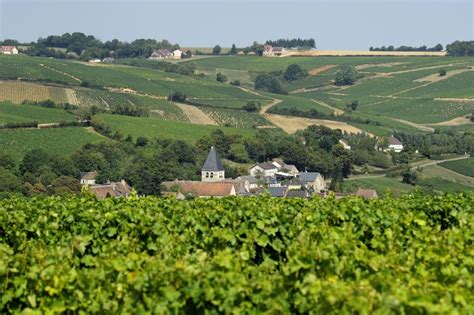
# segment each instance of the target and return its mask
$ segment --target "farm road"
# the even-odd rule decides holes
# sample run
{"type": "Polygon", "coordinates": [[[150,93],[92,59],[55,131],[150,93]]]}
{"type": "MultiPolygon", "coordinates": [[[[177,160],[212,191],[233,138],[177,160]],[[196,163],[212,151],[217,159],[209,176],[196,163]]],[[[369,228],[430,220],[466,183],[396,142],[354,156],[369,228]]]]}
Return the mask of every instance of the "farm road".
{"type": "Polygon", "coordinates": [[[188,118],[189,119],[191,123],[195,124],[208,125],[216,125],[218,124],[207,115],[205,113],[195,106],[187,105],[179,103],[173,103],[178,107],[179,107],[188,118]]]}

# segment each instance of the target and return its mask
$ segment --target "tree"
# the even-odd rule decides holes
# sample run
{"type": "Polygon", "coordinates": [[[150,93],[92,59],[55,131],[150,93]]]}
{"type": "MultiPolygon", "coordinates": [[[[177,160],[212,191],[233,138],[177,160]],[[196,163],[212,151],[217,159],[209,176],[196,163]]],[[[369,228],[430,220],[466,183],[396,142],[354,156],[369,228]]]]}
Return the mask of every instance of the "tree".
{"type": "Polygon", "coordinates": [[[248,112],[256,112],[258,111],[260,107],[260,103],[255,101],[250,101],[245,105],[244,104],[243,109],[248,112]]]}
{"type": "Polygon", "coordinates": [[[0,152],[0,168],[2,168],[8,170],[13,170],[16,168],[16,164],[14,159],[10,156],[2,152],[0,152]]]}
{"type": "Polygon", "coordinates": [[[221,52],[222,48],[218,45],[215,45],[212,51],[213,56],[214,55],[219,55],[221,52]]]}
{"type": "Polygon", "coordinates": [[[418,175],[413,171],[412,172],[408,166],[401,174],[402,176],[402,182],[406,184],[412,185],[416,185],[416,183],[418,179],[418,175]]]}
{"type": "Polygon", "coordinates": [[[28,172],[33,174],[37,174],[41,166],[48,165],[50,157],[48,153],[41,149],[33,149],[25,154],[23,159],[20,164],[20,169],[21,175],[28,172]]]}
{"type": "Polygon", "coordinates": [[[216,74],[216,80],[219,82],[223,83],[227,81],[227,75],[226,77],[223,73],[222,75],[220,72],[216,74]]]}
{"type": "Polygon", "coordinates": [[[440,69],[439,72],[439,76],[445,76],[447,72],[446,71],[445,69],[440,69]]]}
{"type": "Polygon", "coordinates": [[[168,100],[171,101],[175,102],[182,103],[186,102],[186,95],[184,93],[176,91],[177,92],[173,92],[168,96],[168,100]]]}
{"type": "Polygon", "coordinates": [[[278,79],[274,77],[267,73],[262,73],[264,74],[259,74],[256,78],[255,83],[255,87],[256,89],[278,94],[288,94],[288,92],[286,91],[278,80],[278,79]]]}
{"type": "Polygon", "coordinates": [[[236,86],[240,86],[241,84],[242,83],[238,80],[234,80],[230,82],[230,84],[236,86]]]}
{"type": "Polygon", "coordinates": [[[358,106],[358,102],[357,100],[353,100],[351,103],[351,108],[354,112],[356,110],[358,106]]]}
{"type": "Polygon", "coordinates": [[[20,180],[14,173],[9,170],[2,168],[0,168],[0,197],[8,195],[12,193],[21,193],[23,189],[23,188],[22,184],[20,180]]]}
{"type": "Polygon", "coordinates": [[[232,44],[232,45],[231,49],[230,49],[228,54],[231,55],[235,55],[239,52],[237,52],[237,49],[235,45],[236,44],[232,44]]]}
{"type": "Polygon", "coordinates": [[[149,141],[148,138],[147,138],[143,136],[139,136],[138,138],[137,136],[136,142],[136,146],[143,147],[147,145],[149,141]]]}
{"type": "Polygon", "coordinates": [[[284,79],[287,81],[293,81],[301,79],[307,76],[309,76],[308,75],[307,71],[303,69],[297,64],[291,64],[286,70],[283,75],[284,79]]]}
{"type": "Polygon", "coordinates": [[[352,66],[347,65],[343,65],[337,73],[336,72],[335,84],[339,86],[342,85],[350,85],[354,84],[357,79],[358,75],[356,69],[352,66]]]}
{"type": "Polygon", "coordinates": [[[74,178],[67,176],[60,176],[52,181],[51,185],[52,187],[52,192],[56,195],[70,195],[79,193],[81,190],[81,186],[78,180],[74,178]]]}

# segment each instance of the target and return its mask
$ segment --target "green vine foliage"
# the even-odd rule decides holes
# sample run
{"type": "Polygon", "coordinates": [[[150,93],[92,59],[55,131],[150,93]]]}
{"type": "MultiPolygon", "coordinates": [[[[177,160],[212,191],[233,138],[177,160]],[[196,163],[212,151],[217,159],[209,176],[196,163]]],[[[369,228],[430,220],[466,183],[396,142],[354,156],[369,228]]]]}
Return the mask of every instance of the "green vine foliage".
{"type": "Polygon", "coordinates": [[[0,201],[0,314],[211,314],[224,313],[249,314],[279,314],[292,313],[315,314],[473,314],[474,234],[474,194],[431,196],[416,194],[397,199],[389,198],[368,201],[354,197],[337,200],[333,197],[312,200],[257,198],[199,199],[180,201],[170,198],[142,197],[133,196],[127,199],[108,199],[99,201],[89,196],[76,197],[14,198],[0,201]]]}

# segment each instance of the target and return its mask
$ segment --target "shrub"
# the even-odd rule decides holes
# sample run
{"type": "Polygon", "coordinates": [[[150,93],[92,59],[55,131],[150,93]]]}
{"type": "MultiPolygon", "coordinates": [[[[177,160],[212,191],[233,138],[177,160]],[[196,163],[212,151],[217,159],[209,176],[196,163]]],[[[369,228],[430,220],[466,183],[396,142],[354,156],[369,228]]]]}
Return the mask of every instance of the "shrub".
{"type": "Polygon", "coordinates": [[[440,69],[439,72],[439,76],[445,76],[447,72],[446,71],[445,69],[440,69]]]}
{"type": "Polygon", "coordinates": [[[223,83],[227,81],[227,77],[223,74],[219,73],[217,73],[216,78],[217,81],[223,83]]]}
{"type": "Polygon", "coordinates": [[[238,80],[233,80],[235,81],[231,81],[230,84],[236,86],[240,86],[241,84],[242,83],[238,80]]]}
{"type": "Polygon", "coordinates": [[[184,93],[176,91],[176,92],[171,93],[168,97],[169,102],[170,101],[182,103],[186,102],[186,95],[184,93]]]}
{"type": "Polygon", "coordinates": [[[291,64],[286,70],[283,74],[284,79],[287,81],[293,81],[301,79],[307,76],[309,76],[308,75],[307,71],[303,69],[297,64],[291,64]]]}
{"type": "Polygon", "coordinates": [[[270,75],[270,74],[265,73],[263,74],[259,74],[256,79],[255,82],[255,87],[256,89],[278,94],[288,94],[288,93],[282,86],[280,82],[277,78],[270,75]]]}
{"type": "Polygon", "coordinates": [[[336,72],[335,84],[340,86],[341,85],[350,85],[354,84],[357,79],[358,75],[356,69],[352,66],[347,65],[343,65],[337,73],[336,72]]]}

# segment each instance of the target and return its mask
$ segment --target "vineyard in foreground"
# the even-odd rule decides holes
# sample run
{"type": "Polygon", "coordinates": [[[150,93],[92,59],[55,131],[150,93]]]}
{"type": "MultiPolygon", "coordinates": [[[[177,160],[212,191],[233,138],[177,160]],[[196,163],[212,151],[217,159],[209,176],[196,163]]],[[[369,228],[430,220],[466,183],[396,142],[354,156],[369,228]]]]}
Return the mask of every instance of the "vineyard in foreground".
{"type": "Polygon", "coordinates": [[[474,234],[474,195],[459,194],[439,196],[408,195],[398,199],[389,198],[367,201],[357,198],[348,198],[338,201],[333,198],[307,200],[259,198],[198,199],[189,201],[136,197],[98,201],[89,197],[30,199],[16,198],[0,201],[0,313],[48,314],[63,313],[93,314],[134,313],[138,314],[163,313],[211,314],[218,313],[302,313],[417,314],[436,313],[473,314],[474,234]]]}

